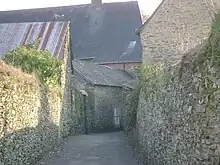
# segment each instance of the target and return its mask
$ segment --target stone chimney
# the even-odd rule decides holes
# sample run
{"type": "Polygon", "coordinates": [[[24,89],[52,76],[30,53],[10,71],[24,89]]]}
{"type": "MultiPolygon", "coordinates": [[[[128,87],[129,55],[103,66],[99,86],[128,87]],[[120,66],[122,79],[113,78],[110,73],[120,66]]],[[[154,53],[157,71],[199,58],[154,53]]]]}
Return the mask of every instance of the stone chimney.
{"type": "Polygon", "coordinates": [[[91,4],[96,5],[101,5],[102,4],[102,0],[91,0],[91,4]]]}

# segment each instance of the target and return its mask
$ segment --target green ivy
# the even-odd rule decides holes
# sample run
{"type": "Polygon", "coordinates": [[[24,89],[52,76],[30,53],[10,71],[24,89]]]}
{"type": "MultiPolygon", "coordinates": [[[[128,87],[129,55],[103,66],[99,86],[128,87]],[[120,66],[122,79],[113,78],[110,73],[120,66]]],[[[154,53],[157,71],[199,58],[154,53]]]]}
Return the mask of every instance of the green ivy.
{"type": "Polygon", "coordinates": [[[128,127],[131,127],[126,129],[130,130],[128,129],[133,128],[136,126],[137,120],[137,113],[139,101],[139,98],[141,87],[139,84],[132,92],[129,99],[131,99],[126,101],[131,104],[129,106],[130,108],[128,112],[128,118],[129,124],[128,122],[128,127]]]}
{"type": "Polygon", "coordinates": [[[62,60],[52,57],[50,52],[48,51],[42,51],[37,49],[37,42],[33,43],[35,44],[32,44],[24,46],[19,46],[15,49],[4,54],[3,59],[6,63],[15,67],[20,68],[21,68],[23,72],[30,73],[35,72],[43,84],[44,84],[50,87],[55,86],[61,83],[62,66],[63,62],[62,60]]]}
{"type": "Polygon", "coordinates": [[[197,57],[199,58],[194,62],[196,62],[194,66],[198,68],[195,69],[195,71],[201,71],[205,69],[207,65],[208,64],[215,67],[219,67],[220,65],[220,50],[219,46],[220,40],[220,14],[217,14],[215,17],[214,21],[213,21],[211,30],[210,35],[202,50],[200,54],[201,55],[197,57]]]}

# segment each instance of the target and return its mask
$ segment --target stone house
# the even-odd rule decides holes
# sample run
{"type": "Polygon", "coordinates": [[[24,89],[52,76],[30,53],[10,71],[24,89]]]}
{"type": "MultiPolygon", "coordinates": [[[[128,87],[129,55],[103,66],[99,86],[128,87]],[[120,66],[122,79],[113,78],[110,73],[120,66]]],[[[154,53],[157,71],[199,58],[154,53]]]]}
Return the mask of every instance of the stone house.
{"type": "Polygon", "coordinates": [[[142,46],[142,51],[143,63],[162,62],[166,64],[174,64],[178,62],[181,58],[183,53],[188,51],[208,37],[210,30],[213,16],[214,8],[211,3],[211,1],[203,0],[163,0],[155,11],[149,18],[137,31],[141,38],[142,46]]]}
{"type": "Polygon", "coordinates": [[[86,62],[79,60],[74,60],[73,65],[74,72],[74,76],[72,84],[79,90],[84,90],[87,94],[87,109],[85,117],[87,118],[87,124],[88,132],[92,132],[109,131],[122,128],[123,120],[122,116],[123,114],[122,110],[123,104],[123,98],[122,94],[124,83],[131,81],[134,81],[134,77],[129,73],[125,71],[111,68],[105,66],[97,65],[93,63],[86,62]]]}
{"type": "MultiPolygon", "coordinates": [[[[75,59],[86,60],[91,59],[94,63],[122,69],[125,68],[129,68],[140,65],[142,61],[141,52],[141,46],[140,37],[136,35],[135,30],[141,26],[142,22],[139,6],[137,1],[122,2],[106,3],[102,3],[102,0],[91,0],[91,3],[87,4],[55,7],[30,9],[11,11],[0,11],[0,23],[11,23],[34,22],[48,22],[59,21],[70,22],[71,44],[71,50],[73,53],[75,59]]],[[[52,29],[56,28],[56,24],[43,24],[42,28],[46,30],[49,35],[52,29]]]]}

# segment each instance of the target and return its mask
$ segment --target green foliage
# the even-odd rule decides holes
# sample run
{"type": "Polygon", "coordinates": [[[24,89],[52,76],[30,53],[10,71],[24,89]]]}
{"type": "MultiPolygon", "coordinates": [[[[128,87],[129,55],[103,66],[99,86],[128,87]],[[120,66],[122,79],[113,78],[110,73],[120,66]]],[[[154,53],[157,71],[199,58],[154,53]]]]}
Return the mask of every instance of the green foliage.
{"type": "Polygon", "coordinates": [[[128,121],[126,131],[129,131],[136,126],[137,118],[137,113],[139,102],[140,91],[142,90],[146,90],[150,91],[150,90],[154,92],[160,82],[159,83],[160,79],[157,78],[159,77],[157,76],[162,75],[162,69],[161,65],[153,65],[145,66],[147,65],[142,65],[135,71],[138,73],[139,83],[127,96],[126,99],[126,109],[128,109],[127,118],[128,121]]]}
{"type": "Polygon", "coordinates": [[[137,118],[137,113],[139,102],[139,98],[141,87],[139,84],[136,88],[134,88],[130,95],[127,98],[126,103],[128,104],[127,107],[129,108],[127,116],[128,120],[127,131],[131,130],[130,129],[135,127],[136,126],[137,118]]]}
{"type": "MultiPolygon", "coordinates": [[[[75,96],[74,100],[76,112],[77,118],[77,120],[82,120],[83,118],[83,107],[84,109],[83,101],[83,97],[81,93],[75,89],[74,92],[74,98],[75,96]]],[[[84,121],[77,121],[79,123],[84,121]]]]}
{"type": "Polygon", "coordinates": [[[146,66],[142,65],[139,69],[139,76],[141,89],[146,90],[144,91],[152,92],[154,93],[168,85],[169,82],[170,84],[170,80],[174,81],[174,77],[176,76],[176,73],[174,72],[176,68],[170,68],[164,69],[161,64],[157,64],[153,65],[150,65],[146,66]]]}
{"type": "Polygon", "coordinates": [[[3,57],[3,60],[8,64],[18,68],[21,68],[23,72],[30,73],[35,72],[42,82],[44,84],[50,87],[53,86],[59,85],[61,80],[62,66],[63,62],[60,60],[56,58],[52,57],[49,51],[45,51],[37,50],[37,48],[38,42],[34,42],[36,43],[24,46],[20,46],[16,48],[16,49],[6,53],[3,57]]]}
{"type": "Polygon", "coordinates": [[[196,86],[198,91],[201,96],[204,96],[199,100],[203,100],[206,105],[206,109],[209,110],[215,110],[217,105],[217,101],[215,97],[216,94],[217,96],[220,90],[220,85],[217,77],[219,76],[220,58],[220,44],[219,46],[220,40],[220,14],[217,14],[214,21],[213,22],[210,35],[208,39],[198,57],[194,64],[194,72],[199,73],[200,73],[198,83],[199,81],[200,86],[196,86]]]}
{"type": "Polygon", "coordinates": [[[220,65],[220,49],[219,45],[220,41],[220,14],[217,14],[212,26],[211,35],[209,41],[210,41],[209,45],[210,44],[211,49],[207,49],[209,50],[208,55],[212,55],[210,56],[213,63],[214,64],[219,67],[220,65]]]}
{"type": "MultiPolygon", "coordinates": [[[[198,59],[194,61],[194,71],[200,73],[199,82],[197,82],[198,86],[199,95],[203,97],[199,101],[204,100],[209,110],[214,110],[218,108],[216,106],[218,102],[216,98],[215,98],[217,94],[220,94],[220,82],[216,80],[216,76],[220,74],[220,72],[214,72],[214,70],[219,71],[220,63],[220,14],[218,14],[215,19],[212,25],[211,33],[207,43],[206,43],[201,52],[197,52],[199,53],[198,59]],[[218,84],[215,83],[218,82],[218,84]]],[[[129,97],[126,101],[128,105],[126,106],[130,107],[128,114],[129,126],[134,127],[136,123],[139,98],[140,92],[141,90],[148,94],[146,97],[149,97],[149,94],[156,94],[153,96],[161,97],[162,94],[166,95],[167,92],[173,92],[169,90],[176,84],[178,85],[179,77],[180,71],[178,66],[173,66],[169,68],[164,69],[161,64],[150,65],[149,66],[141,65],[137,70],[139,76],[140,82],[139,86],[134,89],[129,97]]]]}
{"type": "Polygon", "coordinates": [[[138,69],[139,79],[140,77],[141,82],[145,82],[151,78],[154,77],[159,74],[162,70],[162,65],[158,64],[156,65],[151,65],[145,66],[147,65],[141,65],[138,69]]]}
{"type": "Polygon", "coordinates": [[[195,64],[196,69],[203,70],[203,68],[207,66],[207,64],[217,67],[219,67],[220,65],[220,50],[219,46],[220,40],[220,14],[217,14],[214,21],[212,25],[211,32],[210,36],[209,36],[208,40],[204,46],[202,51],[195,64]]]}

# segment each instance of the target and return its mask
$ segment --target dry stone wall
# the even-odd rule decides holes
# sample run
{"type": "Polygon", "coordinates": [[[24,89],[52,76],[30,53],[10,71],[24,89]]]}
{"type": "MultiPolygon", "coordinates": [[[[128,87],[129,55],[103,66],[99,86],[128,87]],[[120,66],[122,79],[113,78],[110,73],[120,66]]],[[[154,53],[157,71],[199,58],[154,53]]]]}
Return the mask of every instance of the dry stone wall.
{"type": "Polygon", "coordinates": [[[219,52],[220,32],[220,17],[217,13],[216,18],[212,17],[215,11],[210,4],[211,1],[199,0],[186,0],[182,1],[164,0],[161,5],[151,19],[141,28],[141,36],[143,48],[144,70],[141,75],[141,88],[135,126],[135,138],[137,138],[137,146],[141,148],[142,157],[146,164],[157,165],[218,165],[220,161],[220,109],[219,99],[220,89],[220,73],[219,69],[220,63],[219,52]],[[164,63],[167,64],[164,68],[164,63]]]}
{"type": "Polygon", "coordinates": [[[30,164],[38,159],[39,159],[40,155],[49,149],[51,149],[58,141],[58,134],[59,112],[61,109],[61,96],[59,92],[53,91],[48,91],[42,86],[36,82],[36,78],[34,76],[26,75],[5,65],[6,64],[2,63],[0,65],[1,70],[0,75],[0,91],[1,95],[0,98],[1,110],[0,114],[1,126],[1,134],[0,145],[1,143],[0,151],[1,155],[0,162],[5,165],[14,164],[30,164]],[[18,78],[16,74],[19,74],[18,78]]]}
{"type": "Polygon", "coordinates": [[[159,165],[177,165],[181,164],[188,165],[217,165],[220,161],[220,125],[219,123],[220,119],[219,106],[220,86],[219,82],[220,78],[219,71],[219,67],[217,67],[209,60],[204,61],[205,57],[202,55],[204,49],[210,50],[209,47],[205,48],[198,47],[186,55],[177,66],[156,73],[158,74],[145,81],[141,91],[137,115],[137,123],[136,128],[138,140],[138,143],[141,148],[144,160],[146,164],[159,165]]]}
{"type": "Polygon", "coordinates": [[[71,134],[75,134],[84,133],[83,126],[81,122],[84,117],[81,115],[77,115],[83,111],[83,102],[81,93],[72,87],[72,81],[73,77],[72,74],[71,61],[69,51],[69,30],[66,35],[63,56],[64,63],[63,65],[61,81],[61,87],[55,87],[51,88],[43,86],[35,75],[29,75],[24,73],[20,70],[11,67],[0,61],[0,165],[10,165],[14,164],[19,165],[30,165],[35,164],[38,160],[42,159],[44,155],[60,142],[63,138],[71,134]]]}
{"type": "Polygon", "coordinates": [[[77,111],[81,111],[80,107],[77,107],[77,104],[82,104],[80,93],[69,88],[69,91],[72,92],[73,98],[73,105],[69,102],[64,102],[64,97],[63,90],[58,88],[53,89],[49,89],[40,84],[34,75],[28,75],[1,62],[0,65],[0,164],[3,165],[12,165],[10,164],[25,165],[34,164],[43,157],[43,155],[57,145],[62,138],[72,133],[81,133],[81,127],[75,126],[81,124],[77,122],[77,111]]]}
{"type": "Polygon", "coordinates": [[[64,60],[64,63],[62,83],[62,87],[49,88],[42,85],[35,75],[28,75],[19,70],[9,66],[0,61],[0,165],[10,165],[14,164],[19,165],[29,165],[34,164],[44,156],[49,151],[55,146],[58,145],[61,140],[72,133],[74,134],[83,133],[82,123],[79,123],[83,117],[78,115],[82,110],[82,97],[80,93],[72,87],[71,82],[72,78],[71,69],[71,62],[68,56],[68,49],[66,49],[64,60]]]}

